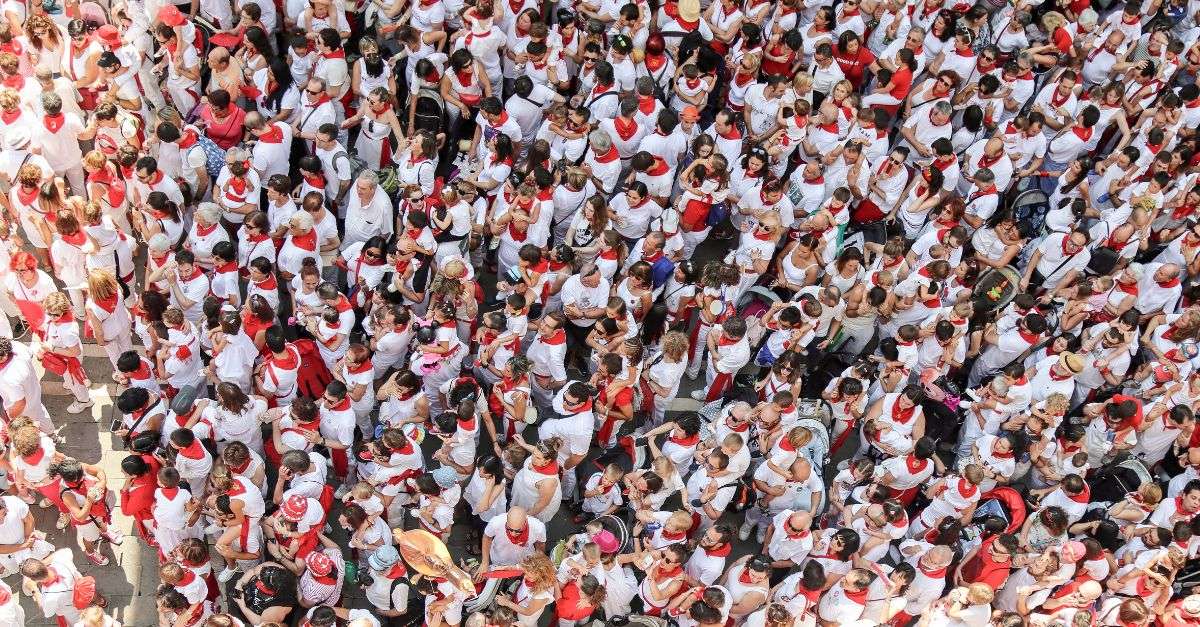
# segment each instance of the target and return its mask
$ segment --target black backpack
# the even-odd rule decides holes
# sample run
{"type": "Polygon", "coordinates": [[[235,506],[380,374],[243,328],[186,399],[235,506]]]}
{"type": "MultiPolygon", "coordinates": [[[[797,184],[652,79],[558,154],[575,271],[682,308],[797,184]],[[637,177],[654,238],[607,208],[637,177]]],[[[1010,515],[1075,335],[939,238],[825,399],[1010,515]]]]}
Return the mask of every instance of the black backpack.
{"type": "Polygon", "coordinates": [[[432,88],[424,87],[417,91],[413,119],[414,131],[425,131],[435,136],[445,130],[445,104],[440,94],[432,88]]]}

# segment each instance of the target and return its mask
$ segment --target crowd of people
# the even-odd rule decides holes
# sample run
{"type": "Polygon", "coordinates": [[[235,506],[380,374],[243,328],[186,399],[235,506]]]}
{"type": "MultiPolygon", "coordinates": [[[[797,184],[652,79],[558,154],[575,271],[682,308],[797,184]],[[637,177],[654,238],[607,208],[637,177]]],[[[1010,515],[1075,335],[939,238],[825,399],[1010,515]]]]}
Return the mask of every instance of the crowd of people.
{"type": "Polygon", "coordinates": [[[200,0],[175,6],[158,0],[0,2],[0,489],[0,625],[25,625],[22,600],[62,626],[120,627],[101,571],[124,541],[152,546],[158,558],[157,616],[121,616],[125,624],[170,627],[656,625],[783,627],[831,626],[1172,627],[1200,624],[1200,430],[1200,289],[1200,4],[1185,1],[679,0],[625,2],[505,0],[200,0]],[[42,395],[61,384],[68,414],[96,416],[95,437],[112,439],[114,460],[72,458],[42,395]],[[97,403],[97,386],[113,389],[111,412],[97,403]],[[54,519],[69,541],[37,524],[54,519]]]}

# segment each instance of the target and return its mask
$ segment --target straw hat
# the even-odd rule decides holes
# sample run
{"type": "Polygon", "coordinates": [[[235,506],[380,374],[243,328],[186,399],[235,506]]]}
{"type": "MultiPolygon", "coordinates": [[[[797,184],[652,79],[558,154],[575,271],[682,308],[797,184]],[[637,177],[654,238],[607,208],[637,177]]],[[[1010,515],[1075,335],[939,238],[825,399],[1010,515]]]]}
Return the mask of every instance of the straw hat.
{"type": "Polygon", "coordinates": [[[428,577],[445,577],[465,592],[474,593],[475,589],[472,578],[455,565],[445,544],[438,538],[427,531],[420,529],[405,531],[397,529],[393,531],[394,542],[405,562],[417,572],[428,577]]]}
{"type": "Polygon", "coordinates": [[[701,15],[699,0],[680,0],[678,4],[678,11],[679,17],[686,21],[691,22],[699,20],[701,15]]]}
{"type": "Polygon", "coordinates": [[[1074,374],[1078,374],[1082,372],[1084,364],[1082,359],[1075,353],[1067,351],[1060,354],[1059,358],[1058,365],[1074,374]]]}

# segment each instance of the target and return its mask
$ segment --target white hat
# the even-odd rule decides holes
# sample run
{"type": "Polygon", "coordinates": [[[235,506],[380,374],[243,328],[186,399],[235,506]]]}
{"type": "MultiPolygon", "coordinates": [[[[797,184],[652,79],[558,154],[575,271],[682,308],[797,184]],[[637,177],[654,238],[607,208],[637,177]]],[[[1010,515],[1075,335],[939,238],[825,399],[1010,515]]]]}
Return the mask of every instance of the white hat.
{"type": "Polygon", "coordinates": [[[4,148],[10,150],[22,149],[27,148],[31,140],[31,134],[28,128],[22,125],[17,125],[8,128],[5,133],[4,140],[4,148]]]}

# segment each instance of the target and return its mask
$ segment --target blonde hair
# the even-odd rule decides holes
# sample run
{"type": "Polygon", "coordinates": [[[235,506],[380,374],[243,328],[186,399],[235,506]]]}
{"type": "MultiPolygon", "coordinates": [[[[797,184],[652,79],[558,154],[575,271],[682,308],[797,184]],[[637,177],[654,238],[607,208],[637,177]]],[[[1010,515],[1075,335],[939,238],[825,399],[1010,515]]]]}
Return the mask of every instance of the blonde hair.
{"type": "Polygon", "coordinates": [[[1151,506],[1156,505],[1162,500],[1163,496],[1162,488],[1157,483],[1149,482],[1144,484],[1138,489],[1137,493],[1141,498],[1144,504],[1151,506]]]}
{"type": "Polygon", "coordinates": [[[670,331],[663,336],[662,347],[662,351],[665,356],[675,361],[679,361],[683,356],[687,354],[689,347],[689,343],[687,335],[682,332],[676,331],[670,331]]]}
{"type": "Polygon", "coordinates": [[[1053,393],[1044,400],[1046,413],[1061,415],[1065,413],[1069,407],[1069,401],[1066,396],[1060,393],[1053,393]]]}
{"type": "Polygon", "coordinates": [[[83,166],[91,170],[99,170],[103,169],[108,160],[100,150],[93,150],[85,154],[82,160],[83,166]]]}
{"type": "Polygon", "coordinates": [[[110,298],[119,293],[119,285],[112,271],[102,268],[98,268],[88,272],[87,282],[90,295],[94,300],[105,300],[110,298]]]}
{"type": "Polygon", "coordinates": [[[61,315],[70,309],[71,305],[70,300],[66,294],[60,291],[56,291],[48,295],[43,302],[43,306],[47,314],[51,316],[56,317],[61,315]]]}
{"type": "Polygon", "coordinates": [[[553,588],[557,575],[554,565],[548,556],[542,553],[534,552],[521,561],[521,568],[524,572],[525,579],[528,585],[535,590],[543,590],[553,588]]]}
{"type": "Polygon", "coordinates": [[[81,611],[81,623],[86,627],[103,627],[106,623],[106,615],[104,609],[98,606],[90,606],[81,611]]]}
{"type": "Polygon", "coordinates": [[[990,604],[994,598],[994,593],[991,587],[983,583],[975,583],[970,585],[967,592],[967,599],[973,604],[990,604]]]}

